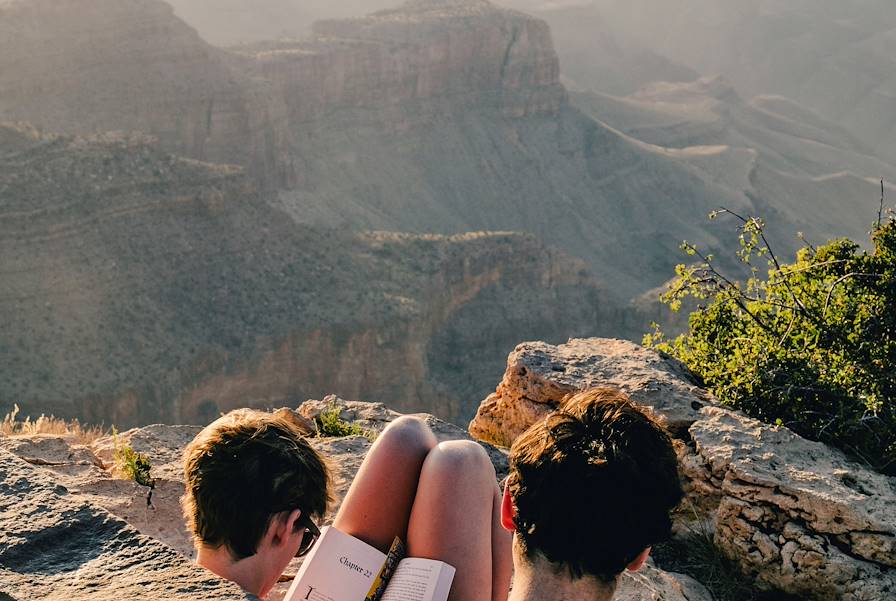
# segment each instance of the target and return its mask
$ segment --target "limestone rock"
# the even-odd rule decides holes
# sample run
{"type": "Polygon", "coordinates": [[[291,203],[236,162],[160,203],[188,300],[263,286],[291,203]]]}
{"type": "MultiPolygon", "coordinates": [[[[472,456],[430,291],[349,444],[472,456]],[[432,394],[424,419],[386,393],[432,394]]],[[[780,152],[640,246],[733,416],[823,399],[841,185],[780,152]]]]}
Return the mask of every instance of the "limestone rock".
{"type": "MultiPolygon", "coordinates": [[[[43,510],[71,516],[70,505],[89,508],[90,519],[102,514],[104,532],[126,530],[126,542],[109,543],[107,553],[83,568],[85,588],[104,574],[99,566],[110,566],[108,596],[97,596],[90,599],[116,599],[135,590],[127,577],[120,577],[117,571],[123,562],[141,562],[133,577],[151,589],[152,598],[181,599],[177,592],[171,593],[153,580],[143,578],[144,570],[162,570],[154,575],[175,587],[180,583],[197,588],[196,600],[208,598],[196,582],[218,582],[210,574],[191,568],[176,556],[175,550],[188,558],[193,556],[192,544],[180,513],[179,499],[183,492],[180,458],[184,448],[200,429],[196,427],[154,425],[123,432],[116,437],[99,438],[90,449],[59,436],[0,438],[0,446],[29,459],[31,468],[0,448],[0,477],[9,479],[9,464],[24,475],[15,477],[22,487],[41,487],[43,510]],[[151,506],[146,505],[147,489],[131,482],[114,478],[114,444],[127,445],[150,458],[156,483],[151,506]],[[188,578],[180,578],[185,569],[192,575],[188,578]],[[118,517],[107,515],[101,507],[118,517]],[[57,484],[63,481],[69,489],[57,484]]],[[[618,598],[623,601],[702,601],[709,598],[698,584],[684,576],[669,574],[649,564],[642,572],[622,578],[618,598]]],[[[312,444],[326,457],[333,470],[335,501],[323,523],[330,523],[372,442],[367,436],[352,436],[339,438],[311,438],[312,444]]],[[[5,558],[8,535],[0,535],[0,585],[15,593],[17,599],[43,598],[68,601],[78,591],[59,587],[64,578],[48,576],[33,577],[22,568],[10,568],[5,558]]],[[[379,403],[366,403],[329,396],[320,401],[306,401],[297,412],[310,420],[325,410],[338,408],[341,418],[378,433],[400,415],[379,403]]],[[[30,531],[20,535],[19,545],[39,545],[45,528],[65,533],[59,536],[87,540],[85,554],[98,540],[82,534],[96,526],[61,518],[53,522],[35,521],[30,531]]],[[[439,440],[470,439],[465,430],[426,414],[415,414],[429,424],[439,440]]],[[[11,498],[0,479],[0,529],[12,533],[18,532],[5,524],[18,518],[8,515],[24,493],[14,488],[11,498]]],[[[506,452],[484,443],[500,477],[507,473],[506,452]]],[[[269,594],[269,601],[281,601],[290,583],[282,582],[269,594]]],[[[287,568],[286,575],[294,574],[302,562],[298,558],[287,568]]],[[[222,595],[218,599],[242,598],[222,595]]]]}
{"type": "Polygon", "coordinates": [[[48,435],[37,435],[34,436],[0,437],[0,447],[16,455],[29,464],[45,468],[55,473],[59,482],[69,488],[98,477],[105,477],[102,462],[88,447],[58,436],[48,435]]]}
{"type": "Polygon", "coordinates": [[[507,369],[496,391],[481,404],[469,428],[473,437],[506,447],[524,430],[551,411],[567,394],[597,386],[615,387],[626,393],[636,403],[649,410],[673,432],[683,431],[698,418],[700,407],[714,402],[708,394],[690,382],[688,373],[680,364],[628,341],[596,338],[592,339],[573,339],[562,345],[551,345],[541,342],[529,342],[518,345],[508,358],[507,369]]]}
{"type": "Polygon", "coordinates": [[[0,449],[0,589],[20,600],[68,601],[88,598],[95,601],[116,601],[126,598],[226,601],[250,598],[237,587],[196,566],[168,546],[140,534],[120,519],[74,494],[55,482],[50,473],[28,464],[6,450],[0,449]]]}
{"type": "Polygon", "coordinates": [[[538,343],[521,344],[510,356],[507,371],[496,392],[485,400],[469,429],[478,438],[507,445],[532,422],[544,415],[567,393],[596,386],[612,386],[620,389],[667,424],[672,432],[688,493],[685,514],[698,511],[697,519],[714,527],[716,544],[762,586],[775,588],[807,599],[859,601],[896,598],[896,481],[848,460],[841,452],[801,438],[785,428],[771,427],[717,405],[706,392],[693,385],[687,372],[677,363],[631,343],[592,338],[555,346],[538,343]]]}
{"type": "Polygon", "coordinates": [[[786,429],[770,427],[731,411],[707,406],[690,429],[698,461],[685,467],[691,478],[705,478],[719,487],[721,498],[716,515],[716,544],[764,584],[815,599],[840,599],[855,601],[896,597],[896,481],[846,459],[843,454],[822,444],[803,439],[786,429]],[[702,463],[704,470],[692,471],[692,466],[702,463]]]}
{"type": "Polygon", "coordinates": [[[615,601],[714,601],[710,592],[701,584],[692,578],[685,575],[667,572],[658,568],[650,560],[637,572],[624,572],[619,581],[614,598],[615,601]]]}

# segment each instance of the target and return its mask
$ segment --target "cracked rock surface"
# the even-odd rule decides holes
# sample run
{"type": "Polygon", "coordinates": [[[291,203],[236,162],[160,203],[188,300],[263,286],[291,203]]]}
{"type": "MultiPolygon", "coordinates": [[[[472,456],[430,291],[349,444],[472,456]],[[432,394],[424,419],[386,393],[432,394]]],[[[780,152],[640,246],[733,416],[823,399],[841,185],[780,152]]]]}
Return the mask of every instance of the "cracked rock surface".
{"type": "Polygon", "coordinates": [[[80,496],[72,493],[54,479],[53,472],[30,464],[6,450],[0,448],[0,590],[19,600],[69,601],[75,599],[116,600],[141,597],[145,599],[231,601],[251,599],[237,587],[196,566],[167,545],[141,534],[122,520],[80,496]]]}
{"type": "Polygon", "coordinates": [[[761,582],[808,598],[856,601],[896,598],[896,488],[892,479],[849,461],[843,454],[820,443],[808,441],[784,428],[773,428],[729,410],[707,406],[689,430],[694,443],[696,461],[685,465],[688,477],[715,485],[720,499],[715,515],[715,543],[728,555],[735,558],[761,582]]]}
{"type": "Polygon", "coordinates": [[[807,599],[858,601],[896,599],[896,480],[867,469],[825,445],[803,439],[785,428],[771,427],[719,406],[707,392],[695,386],[681,364],[630,342],[597,338],[571,340],[566,344],[554,346],[539,342],[520,344],[510,355],[506,372],[495,393],[484,400],[469,429],[477,438],[506,446],[571,392],[598,386],[615,386],[666,424],[674,436],[690,505],[698,514],[698,520],[713,525],[716,545],[762,586],[773,588],[807,599]]]}

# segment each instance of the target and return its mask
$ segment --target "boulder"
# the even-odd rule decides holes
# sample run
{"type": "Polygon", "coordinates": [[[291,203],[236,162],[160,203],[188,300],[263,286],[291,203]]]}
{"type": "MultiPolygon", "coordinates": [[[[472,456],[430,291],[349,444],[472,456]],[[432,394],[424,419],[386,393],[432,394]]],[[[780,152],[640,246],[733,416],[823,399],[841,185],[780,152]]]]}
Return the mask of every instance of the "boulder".
{"type": "MultiPolygon", "coordinates": [[[[308,419],[313,420],[326,410],[338,409],[340,419],[357,424],[373,434],[378,434],[392,421],[403,415],[390,409],[381,403],[370,403],[359,401],[347,401],[331,394],[322,400],[308,400],[298,409],[299,413],[308,419]]],[[[474,440],[468,431],[426,413],[409,414],[419,418],[427,423],[439,441],[452,440],[474,440]]],[[[503,479],[508,473],[507,452],[479,439],[479,442],[487,452],[495,468],[498,479],[503,479]]],[[[355,471],[351,471],[352,478],[355,471]]]]}
{"type": "Polygon", "coordinates": [[[475,438],[506,447],[529,426],[554,409],[567,394],[596,386],[608,386],[620,389],[636,402],[647,409],[674,433],[684,430],[698,418],[700,408],[715,401],[708,394],[693,383],[686,369],[678,362],[664,357],[628,341],[609,339],[571,339],[565,344],[557,346],[539,342],[529,342],[518,345],[508,358],[505,374],[496,391],[483,401],[468,429],[475,438]]]}
{"type": "Polygon", "coordinates": [[[678,528],[683,533],[693,526],[684,522],[687,515],[713,527],[715,544],[764,588],[774,588],[806,599],[859,601],[896,598],[896,480],[867,469],[821,443],[805,440],[783,427],[768,426],[721,406],[699,386],[679,363],[633,343],[595,338],[554,346],[539,342],[520,344],[509,357],[507,370],[495,393],[484,400],[469,429],[475,437],[506,446],[571,392],[598,386],[616,387],[670,428],[676,446],[688,495],[678,528]]]}
{"type": "Polygon", "coordinates": [[[817,442],[805,440],[783,427],[770,427],[737,413],[716,407],[705,407],[689,431],[693,441],[693,460],[684,464],[687,477],[716,486],[719,501],[715,515],[715,543],[761,583],[805,598],[862,601],[896,598],[896,481],[848,460],[842,453],[817,442]]]}
{"type": "Polygon", "coordinates": [[[47,601],[66,601],[89,598],[94,601],[115,600],[126,598],[233,601],[250,598],[237,587],[194,565],[187,559],[163,543],[141,534],[122,520],[80,496],[73,494],[55,480],[53,472],[31,465],[4,449],[0,449],[0,590],[11,592],[16,599],[41,599],[47,601]]]}

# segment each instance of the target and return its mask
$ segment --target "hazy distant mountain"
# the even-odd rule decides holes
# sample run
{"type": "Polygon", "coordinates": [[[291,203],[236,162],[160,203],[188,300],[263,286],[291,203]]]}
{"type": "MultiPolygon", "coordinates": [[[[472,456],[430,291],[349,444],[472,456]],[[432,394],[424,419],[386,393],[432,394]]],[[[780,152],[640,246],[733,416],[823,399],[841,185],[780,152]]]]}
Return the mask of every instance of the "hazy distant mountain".
{"type": "MultiPolygon", "coordinates": [[[[896,12],[892,0],[595,0],[580,3],[588,8],[556,9],[557,14],[591,14],[592,18],[581,18],[576,35],[581,37],[593,32],[597,38],[606,29],[633,44],[709,76],[724,75],[747,97],[766,94],[787,96],[847,128],[887,161],[896,161],[896,12]],[[596,20],[604,23],[595,30],[592,22],[596,20]]],[[[595,79],[581,83],[600,91],[611,91],[595,79]]],[[[603,62],[602,42],[593,44],[594,59],[603,62]]],[[[514,4],[556,5],[552,3],[525,0],[507,0],[514,4]]]]}
{"type": "Polygon", "coordinates": [[[637,139],[666,148],[719,182],[754,199],[765,199],[771,212],[765,216],[780,241],[800,230],[815,243],[847,235],[861,241],[876,217],[879,198],[879,178],[896,181],[896,165],[886,163],[875,157],[870,149],[841,127],[781,97],[761,97],[745,102],[725,80],[715,78],[689,83],[655,84],[627,97],[616,97],[595,93],[574,93],[571,101],[594,118],[637,139]]]}
{"type": "Polygon", "coordinates": [[[834,234],[860,237],[877,203],[871,183],[836,189],[843,172],[851,183],[872,175],[836,165],[841,156],[815,148],[809,157],[777,145],[793,143],[794,135],[765,136],[766,153],[775,152],[798,163],[820,163],[810,175],[826,185],[824,199],[848,192],[846,200],[868,209],[805,215],[802,210],[815,191],[801,174],[792,183],[777,163],[766,163],[758,174],[753,169],[751,140],[716,150],[664,147],[667,141],[648,143],[586,115],[568,103],[550,31],[543,21],[478,0],[419,0],[363,18],[319,22],[308,40],[259,43],[230,54],[206,45],[160,2],[129,1],[93,0],[89,11],[70,3],[35,0],[0,14],[8,27],[18,26],[9,48],[0,41],[0,72],[8,77],[13,94],[0,93],[0,117],[26,119],[42,127],[84,134],[85,129],[128,129],[129,110],[134,114],[133,126],[159,136],[166,148],[205,160],[238,162],[249,168],[266,190],[276,191],[276,205],[297,222],[322,226],[451,234],[480,229],[529,232],[585,261],[622,302],[666,281],[680,257],[676,248],[682,239],[719,242],[704,220],[706,213],[720,205],[764,215],[778,224],[783,244],[792,246],[796,229],[818,237],[834,234]],[[36,5],[53,4],[41,27],[24,27],[36,5]],[[772,181],[757,189],[749,180],[761,176],[772,181]],[[56,37],[50,52],[42,44],[51,31],[56,37]],[[54,79],[59,66],[78,68],[54,79]],[[60,110],[47,98],[67,98],[60,110]],[[828,225],[843,224],[835,233],[828,225]]]}
{"type": "Polygon", "coordinates": [[[567,83],[575,89],[595,89],[607,94],[626,95],[634,92],[644,85],[660,81],[693,81],[699,77],[697,71],[657,53],[631,35],[614,29],[605,17],[588,2],[546,2],[542,0],[498,0],[498,4],[521,10],[545,20],[550,25],[561,64],[561,72],[567,83]]]}

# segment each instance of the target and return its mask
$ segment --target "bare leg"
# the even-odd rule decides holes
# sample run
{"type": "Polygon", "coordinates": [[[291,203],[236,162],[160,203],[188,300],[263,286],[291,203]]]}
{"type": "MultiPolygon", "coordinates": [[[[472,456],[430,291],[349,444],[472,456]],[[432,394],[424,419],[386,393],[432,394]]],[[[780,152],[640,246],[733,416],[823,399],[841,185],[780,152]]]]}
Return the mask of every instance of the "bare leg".
{"type": "Polygon", "coordinates": [[[334,527],[364,541],[384,552],[388,551],[395,536],[408,540],[408,525],[417,489],[421,469],[428,454],[437,444],[435,437],[423,421],[415,417],[403,416],[390,424],[379,436],[367,454],[334,520],[334,527]]]}
{"type": "Polygon", "coordinates": [[[496,538],[495,533],[500,524],[496,524],[496,485],[494,469],[486,453],[478,444],[467,441],[442,442],[430,452],[424,463],[408,529],[409,552],[412,556],[443,560],[457,569],[448,601],[489,601],[506,599],[509,582],[510,539],[504,532],[496,538]],[[497,576],[504,582],[495,582],[497,576]]]}

